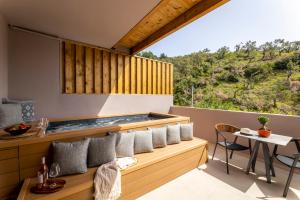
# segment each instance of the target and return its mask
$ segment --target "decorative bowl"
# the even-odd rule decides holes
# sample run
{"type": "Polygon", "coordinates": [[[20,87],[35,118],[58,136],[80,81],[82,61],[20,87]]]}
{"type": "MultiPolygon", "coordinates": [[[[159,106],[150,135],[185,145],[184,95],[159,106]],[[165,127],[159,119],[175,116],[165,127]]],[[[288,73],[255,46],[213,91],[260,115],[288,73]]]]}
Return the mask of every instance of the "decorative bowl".
{"type": "Polygon", "coordinates": [[[11,126],[4,129],[4,131],[8,132],[9,133],[14,136],[21,135],[27,132],[31,127],[30,125],[26,125],[26,127],[22,128],[16,128],[16,125],[12,126],[11,126]]]}

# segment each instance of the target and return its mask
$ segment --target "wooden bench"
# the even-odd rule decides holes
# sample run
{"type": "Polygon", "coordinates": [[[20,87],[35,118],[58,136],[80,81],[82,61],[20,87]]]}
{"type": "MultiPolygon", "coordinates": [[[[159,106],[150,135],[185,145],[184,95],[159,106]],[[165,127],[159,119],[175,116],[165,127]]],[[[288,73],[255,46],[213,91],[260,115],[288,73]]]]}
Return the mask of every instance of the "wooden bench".
{"type": "MultiPolygon", "coordinates": [[[[156,149],[151,153],[139,154],[135,156],[138,160],[137,164],[122,171],[122,194],[120,199],[135,199],[152,190],[199,166],[207,161],[208,155],[207,147],[208,149],[207,141],[195,138],[191,141],[182,141],[180,144],[170,145],[164,148],[156,149]]],[[[67,183],[64,189],[56,193],[45,195],[36,195],[29,192],[31,186],[35,184],[36,180],[32,178],[26,179],[20,192],[18,200],[33,200],[37,199],[42,200],[66,199],[70,200],[85,199],[93,199],[93,178],[97,168],[90,168],[87,173],[83,174],[63,177],[67,182],[67,183]]]]}

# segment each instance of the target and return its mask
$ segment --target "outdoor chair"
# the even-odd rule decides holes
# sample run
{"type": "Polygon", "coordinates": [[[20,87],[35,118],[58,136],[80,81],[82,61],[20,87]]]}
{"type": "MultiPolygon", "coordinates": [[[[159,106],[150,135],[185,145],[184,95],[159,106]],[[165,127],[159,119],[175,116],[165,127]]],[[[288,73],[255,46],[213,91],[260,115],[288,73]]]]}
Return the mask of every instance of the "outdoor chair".
{"type": "Polygon", "coordinates": [[[278,145],[275,145],[273,153],[273,157],[274,157],[280,162],[290,168],[289,176],[288,177],[283,194],[283,197],[286,197],[288,192],[289,188],[295,168],[300,169],[300,160],[299,162],[300,156],[300,138],[296,139],[291,140],[291,142],[294,142],[296,146],[298,153],[295,154],[291,156],[282,155],[277,153],[278,145]]]}
{"type": "Polygon", "coordinates": [[[213,159],[218,145],[225,148],[226,156],[226,160],[227,174],[229,174],[228,154],[228,151],[231,151],[230,158],[231,160],[232,158],[234,150],[235,151],[240,151],[249,150],[251,156],[252,151],[251,146],[251,141],[250,139],[248,140],[249,144],[248,146],[245,146],[237,143],[237,141],[238,137],[236,136],[233,141],[228,141],[227,137],[226,139],[226,134],[232,134],[240,130],[241,129],[232,125],[221,123],[219,123],[215,125],[216,137],[216,141],[214,150],[212,158],[213,161],[213,159]]]}

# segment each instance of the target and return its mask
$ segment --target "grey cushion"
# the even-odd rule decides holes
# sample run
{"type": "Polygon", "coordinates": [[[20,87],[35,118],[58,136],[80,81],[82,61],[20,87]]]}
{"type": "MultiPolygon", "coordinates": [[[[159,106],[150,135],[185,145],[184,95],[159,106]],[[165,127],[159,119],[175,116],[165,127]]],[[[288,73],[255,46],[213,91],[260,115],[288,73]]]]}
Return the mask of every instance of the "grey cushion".
{"type": "Polygon", "coordinates": [[[177,125],[168,125],[167,128],[167,144],[176,144],[180,143],[180,124],[175,124],[177,125]]]}
{"type": "Polygon", "coordinates": [[[129,132],[127,133],[116,133],[117,137],[116,142],[116,156],[119,157],[133,157],[134,155],[134,132],[129,132]]]}
{"type": "Polygon", "coordinates": [[[86,138],[86,139],[80,141],[72,142],[54,142],[52,143],[53,147],[53,162],[58,163],[60,170],[59,176],[72,174],[85,173],[87,170],[87,155],[90,138],[86,138]]]}
{"type": "Polygon", "coordinates": [[[116,137],[115,133],[110,135],[98,138],[90,138],[90,141],[88,149],[88,167],[95,167],[113,161],[115,157],[115,151],[116,137]]]}
{"type": "Polygon", "coordinates": [[[151,152],[153,151],[152,134],[152,130],[147,130],[143,131],[134,131],[135,135],[134,142],[134,152],[135,154],[151,152]]]}
{"type": "Polygon", "coordinates": [[[152,130],[152,137],[153,147],[155,148],[159,148],[167,146],[167,127],[163,127],[159,128],[149,128],[149,130],[152,130]]]}
{"type": "Polygon", "coordinates": [[[12,125],[17,124],[22,122],[22,112],[21,105],[17,104],[0,104],[0,128],[4,128],[12,125]]]}
{"type": "Polygon", "coordinates": [[[194,139],[193,138],[193,123],[189,123],[187,124],[181,124],[180,127],[180,137],[182,141],[186,141],[194,139]]]}

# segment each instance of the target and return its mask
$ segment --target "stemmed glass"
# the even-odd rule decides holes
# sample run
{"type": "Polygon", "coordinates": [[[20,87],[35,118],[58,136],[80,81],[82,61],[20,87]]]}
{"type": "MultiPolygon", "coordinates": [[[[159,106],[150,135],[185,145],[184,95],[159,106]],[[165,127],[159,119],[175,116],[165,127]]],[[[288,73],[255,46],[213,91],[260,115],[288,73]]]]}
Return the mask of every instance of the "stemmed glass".
{"type": "Polygon", "coordinates": [[[55,178],[59,175],[60,171],[60,167],[58,163],[55,162],[53,163],[52,164],[49,171],[49,177],[51,178],[55,178]]]}
{"type": "MultiPolygon", "coordinates": [[[[53,163],[52,164],[49,171],[49,177],[54,179],[59,175],[60,171],[60,167],[58,163],[55,162],[53,163]]],[[[52,181],[50,185],[48,186],[51,188],[55,188],[57,185],[58,184],[54,181],[56,180],[52,181]]]]}
{"type": "Polygon", "coordinates": [[[41,136],[45,136],[47,127],[48,127],[49,122],[47,118],[41,118],[38,126],[40,128],[41,132],[41,136]]]}

